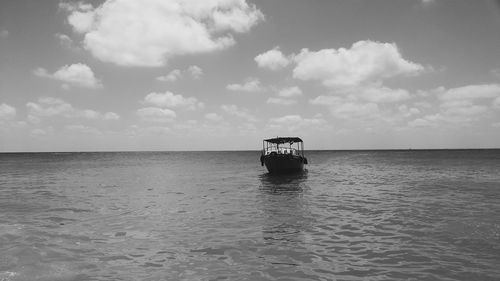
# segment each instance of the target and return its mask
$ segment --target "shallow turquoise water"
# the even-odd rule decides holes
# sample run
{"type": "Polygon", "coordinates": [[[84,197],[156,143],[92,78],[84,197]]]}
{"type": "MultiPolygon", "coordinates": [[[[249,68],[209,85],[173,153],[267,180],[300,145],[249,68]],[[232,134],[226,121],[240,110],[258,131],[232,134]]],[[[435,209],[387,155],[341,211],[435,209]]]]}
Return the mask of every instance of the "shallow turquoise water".
{"type": "Polygon", "coordinates": [[[152,152],[0,154],[0,280],[345,280],[500,280],[500,150],[464,150],[459,151],[313,151],[306,153],[310,164],[306,173],[293,176],[270,176],[259,163],[259,152],[152,152]]]}

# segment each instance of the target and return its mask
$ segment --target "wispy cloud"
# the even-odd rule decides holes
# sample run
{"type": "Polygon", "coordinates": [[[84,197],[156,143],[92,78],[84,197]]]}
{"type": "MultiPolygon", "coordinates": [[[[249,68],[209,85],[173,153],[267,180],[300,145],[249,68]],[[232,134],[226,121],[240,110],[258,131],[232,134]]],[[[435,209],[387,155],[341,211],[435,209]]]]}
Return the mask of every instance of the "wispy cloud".
{"type": "Polygon", "coordinates": [[[257,118],[253,115],[248,112],[248,109],[243,108],[239,107],[238,106],[233,104],[234,105],[222,105],[221,107],[223,111],[231,115],[239,117],[244,119],[249,122],[256,122],[257,118]]]}
{"type": "Polygon", "coordinates": [[[210,121],[214,122],[218,122],[222,120],[223,118],[219,114],[215,113],[211,112],[213,113],[209,113],[205,114],[205,118],[210,121]]]}
{"type": "Polygon", "coordinates": [[[8,120],[13,119],[16,115],[16,110],[14,107],[4,103],[0,104],[0,121],[3,120],[8,120]]]}
{"type": "Polygon", "coordinates": [[[160,81],[174,82],[180,79],[184,76],[186,72],[191,78],[196,80],[201,79],[204,73],[202,68],[198,66],[194,65],[190,65],[185,71],[178,70],[180,69],[175,69],[171,71],[167,74],[166,75],[157,77],[156,79],[160,81]]]}
{"type": "Polygon", "coordinates": [[[57,98],[49,97],[43,97],[39,98],[37,102],[28,102],[26,106],[28,110],[28,120],[34,123],[38,123],[41,119],[51,117],[80,118],[98,120],[116,120],[121,119],[119,115],[113,112],[109,112],[103,113],[90,109],[79,109],[74,107],[70,104],[61,99],[57,98]]]}
{"type": "Polygon", "coordinates": [[[162,81],[172,82],[176,81],[180,78],[182,77],[181,71],[178,69],[174,69],[167,74],[163,76],[160,76],[156,78],[157,80],[162,81]]]}
{"type": "Polygon", "coordinates": [[[250,92],[257,92],[262,91],[264,90],[260,82],[257,78],[248,78],[244,83],[240,84],[236,83],[232,84],[228,84],[226,87],[227,90],[235,91],[250,92]]]}
{"type": "Polygon", "coordinates": [[[179,94],[177,95],[168,91],[164,93],[157,93],[153,92],[144,97],[143,103],[149,105],[158,107],[171,108],[186,108],[192,110],[204,107],[204,104],[193,97],[185,97],[179,94]]]}
{"type": "Polygon", "coordinates": [[[322,118],[315,118],[317,117],[309,118],[303,118],[301,115],[295,114],[291,115],[286,115],[281,117],[271,118],[266,126],[268,129],[279,130],[295,131],[300,129],[309,128],[313,127],[314,128],[322,127],[328,123],[322,118]]]}

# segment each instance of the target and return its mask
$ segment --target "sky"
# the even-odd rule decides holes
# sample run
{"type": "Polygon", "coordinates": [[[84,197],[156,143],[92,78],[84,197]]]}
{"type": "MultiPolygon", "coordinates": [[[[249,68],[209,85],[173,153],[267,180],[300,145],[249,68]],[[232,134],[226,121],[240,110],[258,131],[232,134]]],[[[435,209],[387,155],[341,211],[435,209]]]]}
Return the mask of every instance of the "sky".
{"type": "Polygon", "coordinates": [[[141,0],[62,1],[52,0],[3,0],[0,4],[0,151],[56,151],[259,150],[263,139],[278,136],[300,136],[304,141],[306,149],[389,149],[498,148],[500,143],[500,2],[491,0],[307,0],[141,0]]]}

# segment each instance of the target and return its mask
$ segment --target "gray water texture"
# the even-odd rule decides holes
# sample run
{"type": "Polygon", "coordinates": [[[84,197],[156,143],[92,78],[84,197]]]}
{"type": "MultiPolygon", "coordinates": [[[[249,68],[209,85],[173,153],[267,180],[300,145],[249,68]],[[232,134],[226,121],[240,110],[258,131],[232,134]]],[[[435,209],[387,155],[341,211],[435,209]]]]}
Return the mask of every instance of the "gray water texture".
{"type": "Polygon", "coordinates": [[[500,150],[432,150],[427,151],[308,151],[307,171],[298,175],[272,176],[260,164],[258,151],[230,152],[145,152],[0,154],[0,281],[37,280],[330,280],[500,280],[500,150]]]}

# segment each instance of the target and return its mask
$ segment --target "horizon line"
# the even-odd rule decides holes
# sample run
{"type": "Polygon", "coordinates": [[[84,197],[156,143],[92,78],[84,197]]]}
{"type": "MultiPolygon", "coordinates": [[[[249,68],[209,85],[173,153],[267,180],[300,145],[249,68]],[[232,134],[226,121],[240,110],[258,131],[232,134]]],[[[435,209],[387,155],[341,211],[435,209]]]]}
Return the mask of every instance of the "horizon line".
{"type": "MultiPolygon", "coordinates": [[[[112,153],[135,152],[251,152],[262,151],[262,149],[243,149],[239,150],[235,149],[231,150],[219,150],[213,149],[215,150],[94,150],[54,151],[0,151],[0,154],[41,153],[112,153]]],[[[338,149],[307,149],[303,151],[432,151],[467,150],[500,150],[500,147],[488,147],[484,148],[360,148],[338,149]]]]}

